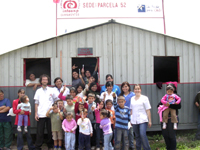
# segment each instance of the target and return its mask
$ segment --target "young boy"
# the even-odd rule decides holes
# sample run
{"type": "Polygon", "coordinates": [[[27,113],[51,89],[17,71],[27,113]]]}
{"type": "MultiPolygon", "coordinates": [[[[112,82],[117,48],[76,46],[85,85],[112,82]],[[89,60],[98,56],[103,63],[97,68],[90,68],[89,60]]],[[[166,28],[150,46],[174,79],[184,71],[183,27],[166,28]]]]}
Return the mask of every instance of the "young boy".
{"type": "Polygon", "coordinates": [[[73,115],[74,120],[76,118],[74,108],[75,110],[75,104],[73,102],[73,97],[71,95],[67,95],[66,97],[67,105],[65,105],[65,108],[66,112],[71,112],[73,115]]]}
{"type": "Polygon", "coordinates": [[[90,137],[94,136],[93,135],[93,131],[92,126],[90,121],[87,117],[87,115],[88,113],[86,108],[83,108],[81,113],[81,115],[82,113],[81,118],[78,119],[77,123],[79,126],[79,150],[83,150],[85,146],[85,150],[89,150],[91,149],[90,146],[90,137]]]}
{"type": "Polygon", "coordinates": [[[111,109],[113,105],[113,101],[108,99],[106,102],[106,111],[107,109],[110,113],[111,118],[110,116],[111,123],[111,127],[113,132],[112,140],[111,141],[113,148],[114,146],[114,134],[115,120],[115,111],[111,110],[111,109]]]}
{"type": "Polygon", "coordinates": [[[96,141],[96,136],[95,132],[96,132],[94,129],[95,123],[96,125],[96,120],[94,112],[94,110],[96,107],[96,103],[94,102],[95,98],[95,94],[91,93],[89,93],[88,96],[88,113],[87,117],[89,118],[92,125],[94,135],[93,136],[91,139],[91,147],[92,145],[91,149],[95,149],[96,141]]]}
{"type": "Polygon", "coordinates": [[[119,96],[116,103],[116,94],[114,93],[112,94],[114,99],[113,101],[115,110],[116,119],[115,130],[115,150],[120,150],[120,144],[122,140],[122,145],[125,146],[121,149],[127,150],[129,149],[128,131],[128,123],[130,120],[130,109],[126,106],[124,106],[125,102],[125,98],[123,96],[119,96]],[[123,135],[123,140],[122,138],[123,135]]]}
{"type": "Polygon", "coordinates": [[[54,150],[61,150],[63,137],[62,127],[63,113],[61,112],[60,111],[57,105],[58,104],[53,104],[51,108],[47,111],[46,116],[51,118],[51,122],[52,132],[54,143],[54,150]],[[51,110],[52,110],[54,111],[50,113],[51,110]]]}
{"type": "Polygon", "coordinates": [[[63,117],[66,118],[66,109],[65,109],[63,100],[57,100],[57,104],[59,109],[61,110],[59,111],[63,113],[63,117]]]}

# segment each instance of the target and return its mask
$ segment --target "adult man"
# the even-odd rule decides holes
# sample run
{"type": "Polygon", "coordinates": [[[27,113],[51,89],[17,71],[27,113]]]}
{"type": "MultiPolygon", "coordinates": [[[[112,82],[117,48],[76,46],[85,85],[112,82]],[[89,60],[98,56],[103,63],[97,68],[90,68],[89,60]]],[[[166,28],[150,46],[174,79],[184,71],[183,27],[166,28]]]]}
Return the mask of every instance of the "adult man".
{"type": "Polygon", "coordinates": [[[6,150],[10,150],[10,148],[12,141],[12,133],[11,118],[12,117],[8,116],[7,115],[11,107],[11,104],[9,99],[5,98],[4,97],[4,93],[1,89],[0,92],[0,150],[3,150],[3,147],[6,147],[6,150]]]}
{"type": "MultiPolygon", "coordinates": [[[[118,95],[116,96],[119,96],[121,92],[119,86],[115,85],[113,85],[112,93],[113,92],[114,92],[118,95]]],[[[113,78],[111,74],[107,74],[106,77],[106,82],[110,81],[113,82],[113,78]]],[[[100,94],[106,91],[106,89],[105,85],[101,87],[101,89],[100,94]]]]}
{"type": "Polygon", "coordinates": [[[29,79],[26,79],[26,81],[25,85],[29,87],[33,87],[33,90],[36,90],[37,86],[40,85],[39,80],[39,78],[35,78],[35,75],[32,73],[29,74],[29,79]]]}
{"type": "Polygon", "coordinates": [[[35,119],[37,122],[37,135],[35,144],[36,150],[40,150],[43,143],[44,135],[45,124],[46,124],[48,135],[47,141],[47,145],[49,149],[52,148],[52,142],[53,144],[52,137],[51,126],[51,122],[50,118],[47,118],[46,115],[47,112],[50,107],[52,106],[53,102],[53,96],[52,98],[53,92],[53,88],[48,87],[47,85],[50,80],[49,76],[44,74],[42,76],[41,74],[40,80],[39,80],[42,86],[42,87],[37,90],[34,97],[35,101],[35,119]]]}

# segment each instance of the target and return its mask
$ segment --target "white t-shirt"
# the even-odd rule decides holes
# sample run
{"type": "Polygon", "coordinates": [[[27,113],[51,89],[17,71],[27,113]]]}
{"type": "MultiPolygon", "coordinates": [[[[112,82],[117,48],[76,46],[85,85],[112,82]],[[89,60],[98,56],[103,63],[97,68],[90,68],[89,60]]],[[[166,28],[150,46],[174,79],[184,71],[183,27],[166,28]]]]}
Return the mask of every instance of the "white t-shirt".
{"type": "MultiPolygon", "coordinates": [[[[111,92],[109,95],[107,91],[106,91],[102,93],[101,94],[100,99],[103,99],[104,97],[104,93],[106,93],[105,101],[105,105],[106,105],[106,101],[109,99],[113,101],[113,96],[111,95],[115,92],[111,92]]],[[[111,110],[114,110],[114,106],[113,107],[112,105],[111,110]]],[[[115,95],[117,96],[117,94],[115,95]]],[[[117,97],[115,98],[117,99],[117,97]]]]}
{"type": "Polygon", "coordinates": [[[83,122],[82,119],[83,118],[79,118],[77,122],[77,123],[79,126],[79,132],[80,132],[86,135],[91,135],[89,134],[93,133],[93,131],[91,123],[89,119],[88,118],[84,118],[83,122]]]}
{"type": "Polygon", "coordinates": [[[29,102],[27,103],[22,103],[18,104],[17,109],[20,109],[24,111],[28,111],[31,112],[31,106],[29,102]]]}
{"type": "MultiPolygon", "coordinates": [[[[53,90],[53,98],[54,102],[60,99],[58,97],[60,93],[63,89],[64,87],[63,85],[60,90],[60,92],[57,87],[54,87],[53,90]]],[[[66,86],[66,89],[64,93],[63,92],[63,96],[68,96],[66,95],[70,94],[69,90],[66,86]]],[[[66,101],[62,101],[64,102],[64,106],[65,105],[68,103],[66,101]]]]}
{"type": "Polygon", "coordinates": [[[151,109],[151,106],[149,100],[147,96],[141,95],[139,99],[137,100],[135,100],[135,96],[134,95],[131,99],[130,109],[132,110],[131,121],[132,124],[142,124],[140,123],[148,122],[148,117],[146,111],[146,110],[151,109]]]}
{"type": "Polygon", "coordinates": [[[50,108],[50,106],[51,108],[54,101],[53,100],[53,92],[54,92],[53,88],[49,87],[46,87],[44,90],[42,87],[38,89],[35,94],[34,99],[34,100],[38,100],[39,104],[38,105],[38,114],[39,118],[44,118],[46,117],[46,113],[50,108]]]}
{"type": "Polygon", "coordinates": [[[31,79],[26,79],[25,87],[26,86],[28,86],[28,84],[33,83],[39,83],[39,78],[37,78],[33,81],[29,80],[31,79]]]}

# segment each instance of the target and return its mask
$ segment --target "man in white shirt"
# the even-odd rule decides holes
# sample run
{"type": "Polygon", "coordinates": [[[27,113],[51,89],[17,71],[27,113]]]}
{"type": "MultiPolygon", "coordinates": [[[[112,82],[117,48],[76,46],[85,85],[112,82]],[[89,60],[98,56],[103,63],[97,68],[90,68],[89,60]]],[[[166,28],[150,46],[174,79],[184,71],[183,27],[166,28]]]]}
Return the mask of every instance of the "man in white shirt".
{"type": "Polygon", "coordinates": [[[47,132],[48,132],[47,145],[49,149],[52,148],[52,144],[53,142],[52,137],[51,126],[51,122],[50,118],[47,118],[46,115],[47,112],[50,107],[52,106],[53,102],[53,88],[51,88],[47,86],[48,82],[50,82],[50,79],[48,75],[43,74],[42,76],[41,74],[40,80],[39,80],[42,86],[42,87],[37,90],[34,97],[35,103],[35,119],[37,122],[37,135],[35,144],[36,150],[40,150],[43,143],[44,135],[45,124],[46,124],[47,132]]]}

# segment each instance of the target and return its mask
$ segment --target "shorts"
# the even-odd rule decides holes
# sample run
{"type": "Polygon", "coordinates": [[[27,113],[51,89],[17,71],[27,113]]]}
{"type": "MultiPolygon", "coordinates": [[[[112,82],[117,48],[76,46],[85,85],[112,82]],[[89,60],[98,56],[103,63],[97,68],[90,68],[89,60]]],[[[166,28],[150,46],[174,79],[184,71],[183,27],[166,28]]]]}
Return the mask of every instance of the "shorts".
{"type": "Polygon", "coordinates": [[[63,138],[63,132],[61,131],[52,131],[53,139],[54,140],[62,140],[63,138]]]}

